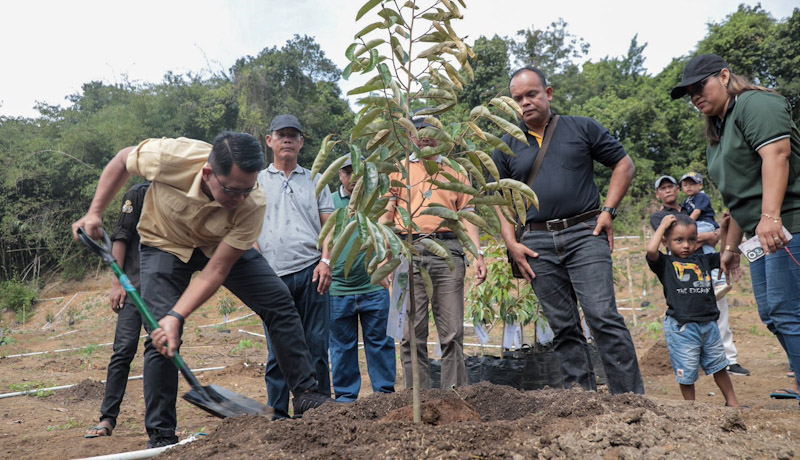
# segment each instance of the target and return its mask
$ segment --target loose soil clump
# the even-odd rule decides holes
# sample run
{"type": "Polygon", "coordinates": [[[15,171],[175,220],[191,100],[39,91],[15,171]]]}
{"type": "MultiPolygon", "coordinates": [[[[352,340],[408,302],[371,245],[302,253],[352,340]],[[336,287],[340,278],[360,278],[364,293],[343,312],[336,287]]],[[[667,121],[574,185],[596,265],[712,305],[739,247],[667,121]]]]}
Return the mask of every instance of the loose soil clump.
{"type": "Polygon", "coordinates": [[[254,415],[224,420],[216,431],[204,439],[171,449],[163,455],[167,459],[311,458],[315,459],[380,458],[660,458],[668,456],[684,458],[788,458],[800,454],[796,442],[779,435],[750,429],[746,421],[748,410],[697,405],[697,410],[687,403],[659,404],[644,396],[606,394],[579,390],[545,390],[522,392],[509,387],[483,383],[458,389],[458,393],[436,390],[422,393],[423,414],[438,414],[439,418],[416,424],[410,422],[411,391],[370,395],[350,404],[329,404],[307,413],[303,419],[276,421],[254,415]]]}

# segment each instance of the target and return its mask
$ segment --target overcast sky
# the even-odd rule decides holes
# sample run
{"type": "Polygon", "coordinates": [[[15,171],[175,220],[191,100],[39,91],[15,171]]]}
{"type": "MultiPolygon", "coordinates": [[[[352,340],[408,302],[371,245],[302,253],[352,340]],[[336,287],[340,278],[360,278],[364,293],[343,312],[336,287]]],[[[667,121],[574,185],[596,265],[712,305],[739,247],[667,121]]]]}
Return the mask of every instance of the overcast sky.
{"type": "MultiPolygon", "coordinates": [[[[348,63],[343,53],[355,33],[374,19],[370,18],[354,23],[356,12],[366,0],[140,0],[133,2],[109,0],[15,0],[0,4],[0,115],[33,117],[38,115],[33,106],[38,101],[54,105],[66,105],[65,97],[79,91],[83,82],[100,81],[110,84],[126,81],[159,82],[167,71],[178,73],[227,70],[240,57],[257,54],[264,48],[282,45],[295,34],[313,36],[328,56],[342,69],[348,63]]],[[[645,67],[655,75],[674,58],[690,53],[707,32],[708,22],[719,22],[736,9],[739,3],[756,4],[749,0],[681,0],[661,1],[639,0],[470,0],[463,11],[465,19],[454,23],[454,29],[471,43],[480,36],[510,36],[520,29],[531,27],[542,29],[560,17],[568,23],[567,31],[591,44],[589,60],[625,55],[633,35],[638,34],[639,45],[647,43],[645,67]]],[[[789,17],[798,0],[761,0],[762,7],[777,19],[789,17]]],[[[354,84],[342,81],[345,91],[354,84]]]]}

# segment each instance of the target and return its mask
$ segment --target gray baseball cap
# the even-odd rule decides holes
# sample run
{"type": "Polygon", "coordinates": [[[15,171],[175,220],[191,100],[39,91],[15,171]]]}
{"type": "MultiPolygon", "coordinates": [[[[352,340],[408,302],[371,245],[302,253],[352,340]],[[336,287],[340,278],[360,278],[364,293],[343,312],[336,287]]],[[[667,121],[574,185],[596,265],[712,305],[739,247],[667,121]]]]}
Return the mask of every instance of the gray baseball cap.
{"type": "Polygon", "coordinates": [[[657,190],[664,180],[667,180],[676,185],[678,184],[674,177],[667,175],[661,175],[655,182],[655,189],[657,190]]]}
{"type": "Polygon", "coordinates": [[[293,128],[302,133],[303,131],[301,125],[299,121],[295,116],[287,114],[275,116],[270,124],[269,128],[270,132],[278,131],[285,128],[293,128]]]}

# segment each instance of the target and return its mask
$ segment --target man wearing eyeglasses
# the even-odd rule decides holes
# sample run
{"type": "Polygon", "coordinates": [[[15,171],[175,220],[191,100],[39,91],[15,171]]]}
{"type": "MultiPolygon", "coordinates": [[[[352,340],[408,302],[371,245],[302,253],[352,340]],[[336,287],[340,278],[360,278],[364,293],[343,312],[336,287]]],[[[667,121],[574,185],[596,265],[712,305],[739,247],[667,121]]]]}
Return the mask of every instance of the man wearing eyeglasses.
{"type": "MultiPolygon", "coordinates": [[[[318,198],[315,189],[320,176],[312,177],[311,171],[298,165],[298,157],[304,143],[302,126],[294,115],[278,115],[271,122],[266,142],[274,155],[274,162],[258,174],[258,182],[264,189],[268,204],[257,246],[261,253],[288,287],[303,325],[305,339],[311,354],[312,363],[319,381],[319,392],[330,397],[330,385],[328,352],[329,330],[329,293],[332,277],[328,245],[324,244],[321,250],[317,248],[317,242],[322,226],[335,209],[330,191],[326,186],[318,198]]],[[[269,404],[275,411],[275,418],[288,418],[289,388],[284,374],[285,370],[270,352],[265,375],[269,404]]],[[[272,350],[276,342],[270,331],[266,331],[268,348],[272,350]]]]}
{"type": "Polygon", "coordinates": [[[316,392],[317,383],[308,349],[303,339],[301,323],[288,290],[269,265],[252,247],[260,232],[265,208],[265,197],[256,180],[264,161],[261,145],[254,137],[244,133],[224,132],[215,139],[213,144],[185,138],[171,139],[148,139],[138,145],[122,149],[107,165],[100,178],[95,196],[87,214],[73,224],[73,234],[77,240],[77,230],[82,226],[90,237],[100,240],[103,213],[133,173],[153,182],[146,195],[138,228],[141,244],[140,265],[141,295],[159,322],[160,329],[148,330],[150,336],[145,343],[144,363],[145,425],[149,438],[147,448],[176,444],[178,371],[170,359],[178,348],[185,319],[223,285],[260,316],[267,326],[275,344],[270,356],[279,362],[295,395],[295,413],[332,401],[316,392]]]}

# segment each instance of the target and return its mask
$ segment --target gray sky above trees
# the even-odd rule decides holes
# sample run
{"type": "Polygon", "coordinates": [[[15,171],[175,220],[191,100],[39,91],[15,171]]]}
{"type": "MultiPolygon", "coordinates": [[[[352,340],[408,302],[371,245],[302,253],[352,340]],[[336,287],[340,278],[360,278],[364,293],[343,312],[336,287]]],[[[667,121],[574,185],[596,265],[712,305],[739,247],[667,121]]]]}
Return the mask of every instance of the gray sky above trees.
{"type": "MultiPolygon", "coordinates": [[[[343,54],[354,33],[372,21],[362,19],[357,26],[354,22],[356,12],[366,0],[246,0],[141,0],[134,2],[107,0],[80,0],[73,2],[54,0],[28,0],[0,3],[0,17],[4,18],[0,32],[0,115],[33,117],[38,115],[33,107],[37,101],[53,105],[66,105],[65,97],[80,90],[82,83],[98,80],[108,84],[125,82],[159,82],[166,72],[195,73],[227,71],[238,57],[257,54],[266,47],[281,46],[295,34],[313,36],[329,58],[342,68],[348,63],[343,54]]],[[[706,34],[708,22],[720,22],[741,3],[753,6],[758,2],[750,0],[676,0],[668,1],[626,0],[471,0],[464,11],[465,20],[453,24],[458,33],[468,35],[466,42],[471,44],[480,36],[513,36],[518,30],[530,27],[543,29],[561,17],[568,23],[567,31],[591,44],[589,59],[595,61],[606,56],[616,57],[626,54],[631,40],[637,32],[639,45],[647,43],[645,67],[651,75],[660,72],[672,59],[689,53],[706,34]]],[[[797,0],[761,0],[762,7],[776,19],[788,18],[797,0]]],[[[344,92],[358,84],[358,78],[340,82],[344,92]]]]}

